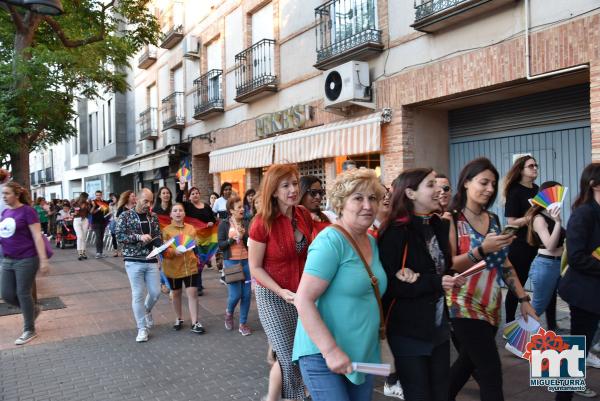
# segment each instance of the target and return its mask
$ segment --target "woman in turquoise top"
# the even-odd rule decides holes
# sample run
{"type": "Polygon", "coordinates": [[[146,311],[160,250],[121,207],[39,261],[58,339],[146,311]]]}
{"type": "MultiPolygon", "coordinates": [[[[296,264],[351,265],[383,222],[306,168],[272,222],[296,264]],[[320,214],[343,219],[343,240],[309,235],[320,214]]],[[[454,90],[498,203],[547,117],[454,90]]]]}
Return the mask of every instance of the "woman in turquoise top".
{"type": "Polygon", "coordinates": [[[360,257],[338,228],[345,230],[352,238],[370,265],[371,271],[378,281],[379,292],[383,294],[387,285],[387,279],[380,261],[375,240],[367,232],[373,223],[383,191],[374,171],[362,168],[348,171],[339,176],[335,183],[330,199],[336,213],[340,216],[335,225],[325,228],[310,245],[303,275],[295,299],[299,317],[292,359],[299,363],[303,379],[314,401],[371,401],[373,390],[373,376],[352,371],[352,362],[380,363],[380,340],[379,336],[380,314],[377,298],[368,273],[360,257]]]}

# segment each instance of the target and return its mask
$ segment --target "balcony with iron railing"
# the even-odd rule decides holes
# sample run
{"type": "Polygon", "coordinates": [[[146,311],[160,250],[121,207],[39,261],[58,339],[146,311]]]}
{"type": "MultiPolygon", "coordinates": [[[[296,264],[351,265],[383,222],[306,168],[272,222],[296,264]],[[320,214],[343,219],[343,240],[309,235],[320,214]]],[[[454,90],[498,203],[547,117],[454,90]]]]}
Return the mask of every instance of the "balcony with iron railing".
{"type": "Polygon", "coordinates": [[[263,39],[237,54],[235,59],[236,94],[235,101],[247,103],[273,92],[277,92],[277,77],[275,71],[275,40],[271,39],[263,39]]]}
{"type": "Polygon", "coordinates": [[[145,69],[149,67],[156,62],[157,58],[157,53],[156,48],[150,45],[146,45],[143,49],[143,53],[141,55],[138,60],[138,68],[145,69]]]}
{"type": "Polygon", "coordinates": [[[37,172],[36,170],[37,179],[37,183],[40,184],[44,184],[46,181],[45,170],[38,170],[37,172]]]}
{"type": "Polygon", "coordinates": [[[315,9],[316,29],[316,45],[317,61],[314,66],[319,69],[325,70],[350,60],[366,60],[375,56],[383,51],[382,34],[377,28],[377,0],[330,0],[315,9]]]}
{"type": "Polygon", "coordinates": [[[162,118],[162,130],[164,131],[168,129],[182,129],[185,125],[185,115],[184,108],[185,110],[184,93],[182,92],[174,92],[162,100],[162,106],[161,110],[162,118]]]}
{"type": "Polygon", "coordinates": [[[150,107],[139,114],[139,118],[138,122],[140,129],[140,140],[150,139],[154,139],[158,138],[158,117],[157,108],[153,107],[150,107]]]}
{"type": "Polygon", "coordinates": [[[30,175],[30,185],[32,185],[33,186],[38,184],[37,179],[37,177],[36,172],[31,172],[30,175]]]}
{"type": "Polygon", "coordinates": [[[201,120],[207,119],[217,114],[223,113],[224,109],[224,102],[222,94],[222,70],[218,69],[212,69],[205,74],[194,80],[194,85],[195,89],[194,94],[194,119],[201,120]]]}
{"type": "Polygon", "coordinates": [[[161,38],[160,47],[166,49],[171,49],[181,41],[184,37],[184,33],[183,24],[179,22],[175,22],[174,18],[171,15],[167,20],[162,31],[161,38]]]}
{"type": "Polygon", "coordinates": [[[509,4],[514,4],[516,0],[414,0],[415,16],[415,21],[411,26],[415,29],[423,32],[432,33],[443,29],[479,15],[509,4]]]}

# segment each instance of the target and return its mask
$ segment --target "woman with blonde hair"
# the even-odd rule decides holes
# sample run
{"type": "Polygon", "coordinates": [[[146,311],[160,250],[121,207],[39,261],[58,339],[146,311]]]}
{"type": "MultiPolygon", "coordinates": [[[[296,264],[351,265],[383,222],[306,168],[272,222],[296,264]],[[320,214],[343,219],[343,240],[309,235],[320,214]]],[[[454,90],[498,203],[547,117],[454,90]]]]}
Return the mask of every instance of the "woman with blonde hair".
{"type": "Polygon", "coordinates": [[[386,291],[387,279],[379,257],[376,241],[368,232],[375,219],[384,190],[373,170],[360,168],[347,171],[338,176],[329,197],[334,210],[339,217],[336,222],[321,231],[310,247],[304,273],[297,292],[295,303],[298,310],[299,319],[294,342],[293,360],[298,361],[304,381],[314,401],[367,401],[373,398],[373,376],[353,371],[351,362],[380,363],[380,339],[383,334],[383,310],[381,304],[381,294],[386,291]]]}
{"type": "Polygon", "coordinates": [[[298,366],[292,364],[292,350],[298,315],[293,303],[303,270],[312,236],[313,227],[310,212],[303,207],[297,205],[299,201],[299,173],[294,165],[272,165],[265,174],[261,185],[260,210],[253,220],[249,235],[249,262],[251,274],[257,281],[255,292],[259,317],[268,339],[276,354],[278,362],[273,365],[272,370],[281,369],[283,381],[281,397],[287,400],[304,399],[304,387],[298,366]]]}

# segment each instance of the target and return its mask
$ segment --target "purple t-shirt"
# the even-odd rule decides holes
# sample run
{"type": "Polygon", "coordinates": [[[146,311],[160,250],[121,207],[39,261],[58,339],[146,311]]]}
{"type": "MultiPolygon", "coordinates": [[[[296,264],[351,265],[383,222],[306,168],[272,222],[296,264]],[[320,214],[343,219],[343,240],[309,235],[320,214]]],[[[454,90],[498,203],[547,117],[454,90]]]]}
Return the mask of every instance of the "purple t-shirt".
{"type": "Polygon", "coordinates": [[[36,257],[37,253],[34,241],[29,228],[29,225],[40,222],[39,218],[35,209],[28,205],[24,205],[15,209],[8,208],[3,211],[0,223],[0,242],[4,256],[14,259],[22,259],[36,257]]]}

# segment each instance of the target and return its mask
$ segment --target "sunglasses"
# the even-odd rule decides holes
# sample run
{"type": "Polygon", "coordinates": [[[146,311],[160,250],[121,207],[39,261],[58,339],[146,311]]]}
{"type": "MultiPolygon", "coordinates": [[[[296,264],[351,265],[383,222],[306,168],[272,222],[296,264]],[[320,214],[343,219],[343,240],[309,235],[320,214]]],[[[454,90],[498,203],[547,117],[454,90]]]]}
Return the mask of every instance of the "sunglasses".
{"type": "Polygon", "coordinates": [[[325,195],[325,190],[323,189],[310,189],[306,192],[311,195],[310,196],[314,198],[318,196],[324,197],[325,195]]]}
{"type": "Polygon", "coordinates": [[[533,169],[537,169],[539,167],[538,164],[533,164],[525,166],[525,168],[533,169]]]}
{"type": "Polygon", "coordinates": [[[441,187],[441,188],[444,193],[449,192],[450,192],[451,188],[449,185],[445,185],[441,187]]]}

